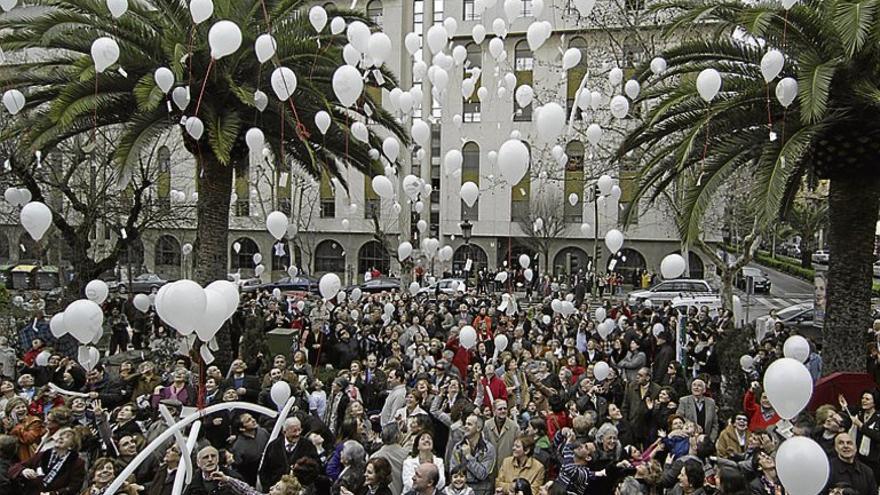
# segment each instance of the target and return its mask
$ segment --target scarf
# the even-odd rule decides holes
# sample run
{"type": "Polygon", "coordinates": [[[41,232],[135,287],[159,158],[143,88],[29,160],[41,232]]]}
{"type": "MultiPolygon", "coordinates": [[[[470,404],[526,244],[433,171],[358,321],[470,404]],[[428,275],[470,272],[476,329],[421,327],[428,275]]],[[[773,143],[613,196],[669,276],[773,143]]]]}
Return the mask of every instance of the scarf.
{"type": "Polygon", "coordinates": [[[56,478],[60,472],[66,460],[70,454],[69,450],[63,456],[59,456],[56,450],[52,450],[50,456],[48,467],[48,471],[43,478],[43,486],[48,487],[56,478]]]}

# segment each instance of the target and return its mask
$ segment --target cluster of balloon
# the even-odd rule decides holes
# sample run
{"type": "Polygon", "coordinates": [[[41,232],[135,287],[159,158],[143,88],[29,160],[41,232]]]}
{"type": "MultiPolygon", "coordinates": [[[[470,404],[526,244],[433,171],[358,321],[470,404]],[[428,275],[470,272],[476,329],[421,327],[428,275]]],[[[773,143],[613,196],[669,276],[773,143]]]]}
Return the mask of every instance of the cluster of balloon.
{"type": "Polygon", "coordinates": [[[20,213],[20,222],[29,235],[36,241],[41,240],[51,225],[52,219],[52,212],[44,203],[37,201],[31,201],[23,206],[20,213]]]}
{"type": "Polygon", "coordinates": [[[661,274],[664,279],[674,279],[679,277],[684,273],[686,266],[684,258],[679,254],[670,254],[663,258],[661,262],[661,274]]]}
{"type": "MultiPolygon", "coordinates": [[[[162,286],[157,293],[153,303],[157,313],[162,320],[183,335],[188,336],[195,333],[202,342],[210,342],[222,326],[235,312],[239,304],[239,291],[234,283],[223,280],[213,282],[204,288],[194,281],[184,279],[162,286]]],[[[138,304],[142,307],[147,307],[143,298],[138,304]]]]}
{"type": "Polygon", "coordinates": [[[62,313],[56,314],[50,321],[50,330],[54,336],[59,337],[68,334],[72,335],[79,342],[84,345],[98,342],[103,334],[103,323],[104,317],[102,309],[95,301],[88,299],[80,299],[69,304],[62,313]]]}
{"type": "Polygon", "coordinates": [[[4,198],[11,206],[23,206],[30,202],[32,197],[30,190],[23,188],[8,187],[4,193],[4,198]]]}

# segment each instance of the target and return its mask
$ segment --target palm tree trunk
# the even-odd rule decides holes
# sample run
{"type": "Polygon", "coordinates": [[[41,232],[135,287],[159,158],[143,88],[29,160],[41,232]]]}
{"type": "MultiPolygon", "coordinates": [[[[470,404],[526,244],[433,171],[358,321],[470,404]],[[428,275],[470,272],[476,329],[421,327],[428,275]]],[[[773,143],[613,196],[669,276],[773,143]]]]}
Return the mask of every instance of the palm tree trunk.
{"type": "Polygon", "coordinates": [[[867,330],[871,325],[872,270],[875,230],[880,204],[880,175],[868,173],[836,174],[830,182],[829,198],[829,230],[828,237],[830,256],[827,278],[826,310],[824,328],[823,373],[827,374],[839,371],[865,371],[867,330]]]}

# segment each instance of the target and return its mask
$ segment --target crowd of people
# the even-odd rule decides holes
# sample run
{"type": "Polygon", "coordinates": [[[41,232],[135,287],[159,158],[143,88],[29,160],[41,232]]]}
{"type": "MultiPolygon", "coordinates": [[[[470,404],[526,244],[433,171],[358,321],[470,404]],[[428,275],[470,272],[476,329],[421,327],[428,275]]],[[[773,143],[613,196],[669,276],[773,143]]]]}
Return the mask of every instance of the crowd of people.
{"type": "MultiPolygon", "coordinates": [[[[777,321],[756,343],[753,332],[735,329],[730,313],[712,314],[708,308],[630,307],[620,298],[558,292],[558,287],[527,300],[498,292],[471,290],[413,295],[408,291],[356,294],[325,301],[315,295],[243,293],[241,307],[228,326],[234,360],[201,364],[199,351],[151,312],[139,313],[123,299],[105,303],[110,353],[84,368],[74,344],[53,335],[40,308],[12,340],[0,339],[0,493],[31,495],[101,495],[128,465],[130,471],[118,494],[171,495],[177,474],[191,455],[194,471],[183,493],[190,495],[341,495],[724,494],[785,495],[774,461],[779,444],[793,435],[810,436],[826,450],[831,468],[826,494],[877,495],[880,476],[880,393],[868,388],[850,405],[844,397],[787,421],[779,418],[760,386],[763,370],[779,355],[789,330],[777,321]],[[732,398],[722,376],[716,345],[721,335],[734,332],[749,341],[754,364],[742,372],[748,390],[732,398]],[[294,403],[273,439],[274,418],[236,407],[203,415],[195,409],[228,402],[252,402],[279,412],[271,391],[278,382],[288,383],[294,403]],[[199,413],[197,441],[189,454],[172,437],[149,451],[142,463],[130,466],[178,417],[199,413]],[[290,328],[290,349],[282,353],[269,354],[266,333],[279,328],[290,328]],[[554,309],[554,297],[571,302],[577,311],[567,317],[554,309]],[[467,349],[462,335],[474,329],[476,341],[467,349]]],[[[821,374],[821,354],[815,348],[806,364],[816,378],[821,374]]]]}

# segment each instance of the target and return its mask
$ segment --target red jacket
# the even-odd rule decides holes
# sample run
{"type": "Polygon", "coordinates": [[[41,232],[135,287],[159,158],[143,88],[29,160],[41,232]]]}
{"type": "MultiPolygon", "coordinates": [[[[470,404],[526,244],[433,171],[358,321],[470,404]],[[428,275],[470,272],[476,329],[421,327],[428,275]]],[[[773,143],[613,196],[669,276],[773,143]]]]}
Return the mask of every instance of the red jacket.
{"type": "Polygon", "coordinates": [[[768,419],[762,413],[760,404],[756,400],[753,392],[750,388],[745,394],[743,400],[743,407],[744,411],[749,418],[749,431],[764,430],[781,420],[780,416],[774,412],[772,416],[768,419]]]}
{"type": "Polygon", "coordinates": [[[556,432],[563,428],[572,426],[572,421],[566,411],[562,411],[557,413],[552,413],[547,416],[546,421],[547,433],[549,438],[553,438],[556,432]]]}
{"type": "Polygon", "coordinates": [[[492,406],[492,400],[502,399],[506,401],[508,398],[508,392],[503,380],[497,377],[497,375],[493,375],[491,379],[487,381],[485,377],[481,378],[481,383],[484,387],[488,387],[488,390],[491,391],[491,400],[490,398],[490,394],[484,389],[483,406],[492,406]]]}

